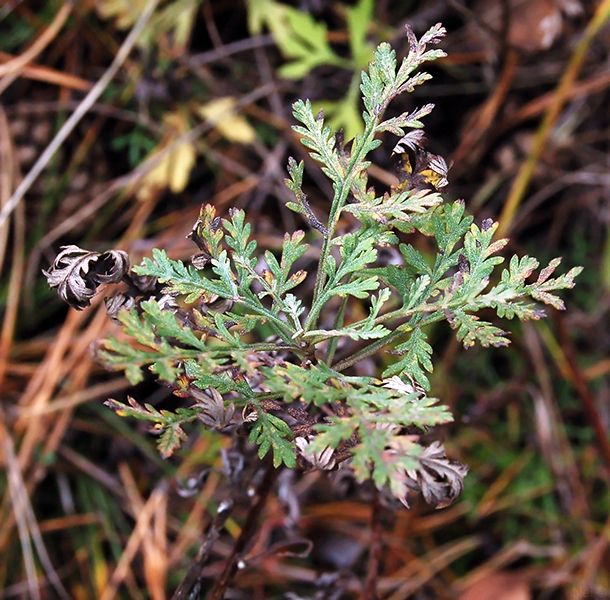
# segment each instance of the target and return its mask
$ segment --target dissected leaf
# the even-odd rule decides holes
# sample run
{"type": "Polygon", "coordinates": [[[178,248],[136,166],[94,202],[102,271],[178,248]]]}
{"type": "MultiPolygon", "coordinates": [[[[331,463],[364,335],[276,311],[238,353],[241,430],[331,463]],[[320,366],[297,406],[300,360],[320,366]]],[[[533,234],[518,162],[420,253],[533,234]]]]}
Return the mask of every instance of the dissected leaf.
{"type": "Polygon", "coordinates": [[[427,341],[427,337],[419,327],[413,330],[408,341],[401,344],[396,347],[396,352],[405,355],[400,360],[386,368],[382,377],[389,377],[399,374],[404,373],[411,377],[426,390],[430,390],[430,383],[424,371],[432,372],[433,366],[431,359],[432,352],[432,348],[427,341]]]}
{"type": "MultiPolygon", "coordinates": [[[[303,191],[306,164],[289,158],[287,186],[294,196],[288,207],[305,217],[313,232],[286,233],[281,244],[272,239],[262,251],[243,210],[232,208],[222,215],[211,205],[204,205],[190,236],[200,252],[186,264],[157,249],[131,272],[124,252],[93,253],[67,246],[46,276],[63,298],[79,307],[87,305],[101,283],[124,282],[128,289],[107,300],[108,312],[122,325],[124,336],[111,337],[95,347],[96,357],[109,368],[122,370],[134,384],[149,370],[190,406],[163,410],[129,399],[128,405],[112,400],[106,404],[119,414],[151,422],[162,456],[170,456],[185,439],[188,422],[229,433],[246,431],[260,458],[272,452],[273,464],[330,470],[345,462],[358,481],[370,480],[407,505],[409,493],[418,492],[434,507],[446,506],[462,491],[467,467],[447,458],[439,441],[423,447],[420,436],[453,419],[449,409],[427,394],[433,362],[425,327],[446,319],[464,344],[506,345],[505,332],[476,314],[491,307],[500,317],[541,318],[536,301],[564,308],[555,291],[572,287],[579,267],[553,278],[560,261],[555,259],[532,281],[539,262],[529,257],[513,258],[505,269],[497,270],[506,241],[493,239],[498,225],[489,219],[475,225],[461,201],[443,205],[438,189],[447,185],[448,163],[426,150],[422,118],[432,110],[431,105],[384,120],[389,103],[401,92],[411,90],[431,76],[414,70],[422,63],[444,54],[427,48],[445,34],[440,24],[419,39],[407,28],[409,51],[399,66],[391,46],[381,43],[361,81],[364,126],[350,142],[331,125],[357,120],[357,87],[352,84],[330,120],[307,101],[297,101],[292,108],[299,124],[294,129],[332,183],[332,200],[312,209],[303,191]],[[393,150],[403,155],[400,182],[379,196],[369,182],[370,153],[382,143],[376,136],[384,130],[401,137],[393,150]],[[389,350],[400,357],[385,368],[382,379],[362,374],[389,350]],[[328,215],[323,224],[316,215],[328,215]]],[[[326,26],[306,13],[270,0],[249,0],[253,28],[269,27],[288,62],[283,73],[298,76],[323,63],[353,67],[330,47],[326,26]]],[[[167,152],[145,180],[140,194],[166,188],[179,192],[186,184],[196,156],[189,139],[189,113],[178,111],[164,115],[164,134],[156,150],[167,152]]],[[[235,114],[236,100],[228,96],[197,107],[200,115],[231,141],[250,143],[256,135],[245,119],[235,114]]],[[[374,2],[361,0],[345,10],[354,60],[368,60],[366,39],[374,2]]],[[[190,29],[174,8],[193,9],[193,0],[178,0],[163,8],[163,31],[174,31],[176,42],[184,44],[190,29]]]]}
{"type": "Polygon", "coordinates": [[[162,457],[169,458],[187,437],[182,428],[183,424],[194,421],[198,415],[195,410],[187,409],[178,409],[176,413],[168,411],[159,411],[149,404],[141,406],[134,398],[128,397],[129,406],[112,399],[105,402],[106,406],[113,410],[120,416],[128,416],[152,422],[154,431],[160,434],[157,447],[162,457]]]}

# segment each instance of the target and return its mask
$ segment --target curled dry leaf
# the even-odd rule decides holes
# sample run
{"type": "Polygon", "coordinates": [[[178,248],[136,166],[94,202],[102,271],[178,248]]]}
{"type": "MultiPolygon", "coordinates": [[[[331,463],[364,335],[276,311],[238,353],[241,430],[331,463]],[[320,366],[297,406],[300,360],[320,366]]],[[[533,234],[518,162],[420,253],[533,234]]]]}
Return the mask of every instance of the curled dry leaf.
{"type": "Polygon", "coordinates": [[[416,470],[406,470],[406,475],[412,480],[408,486],[421,491],[427,503],[437,508],[444,508],[453,502],[461,493],[464,487],[464,478],[468,472],[468,467],[458,461],[447,460],[444,445],[436,441],[426,448],[418,459],[421,466],[416,470]]]}
{"type": "Polygon", "coordinates": [[[295,440],[295,444],[299,454],[301,456],[310,464],[314,467],[324,470],[332,470],[335,466],[336,462],[334,458],[334,450],[329,446],[318,452],[314,452],[312,449],[312,443],[315,437],[310,435],[306,437],[297,437],[295,440]]]}
{"type": "Polygon", "coordinates": [[[447,163],[443,157],[439,155],[429,154],[428,157],[428,164],[432,172],[438,176],[434,181],[434,188],[439,189],[445,187],[449,184],[448,177],[448,172],[452,165],[447,163]]]}
{"type": "Polygon", "coordinates": [[[425,398],[427,394],[424,388],[411,377],[407,375],[411,383],[407,383],[402,379],[395,375],[382,381],[383,387],[397,391],[406,395],[415,395],[419,398],[425,398]]]}
{"type": "Polygon", "coordinates": [[[132,294],[126,293],[121,293],[104,299],[107,314],[114,323],[119,325],[122,323],[118,318],[119,312],[124,309],[129,310],[136,305],[136,301],[132,294]]]}
{"type": "Polygon", "coordinates": [[[176,312],[180,307],[176,298],[177,294],[163,294],[157,301],[159,306],[161,310],[166,311],[176,312]]]}
{"type": "Polygon", "coordinates": [[[416,129],[410,131],[400,139],[393,149],[392,154],[405,153],[410,148],[414,153],[424,146],[426,140],[424,131],[421,129],[416,129]]]}
{"type": "Polygon", "coordinates": [[[221,429],[231,424],[235,410],[234,404],[230,401],[226,406],[221,395],[217,390],[210,388],[205,392],[191,385],[190,394],[199,402],[193,406],[202,410],[197,416],[207,427],[221,429]]]}
{"type": "Polygon", "coordinates": [[[156,291],[158,282],[157,277],[148,275],[138,275],[132,271],[128,274],[131,282],[136,289],[143,294],[151,294],[156,291]]]}
{"type": "Polygon", "coordinates": [[[243,408],[242,413],[242,419],[244,423],[255,423],[258,419],[258,413],[254,405],[248,404],[243,408]]]}
{"type": "Polygon", "coordinates": [[[57,288],[59,297],[75,309],[80,310],[90,305],[90,301],[98,292],[99,285],[109,283],[119,283],[129,268],[129,260],[126,252],[114,250],[101,253],[88,251],[73,245],[63,247],[61,251],[48,271],[43,271],[50,287],[57,288]]]}

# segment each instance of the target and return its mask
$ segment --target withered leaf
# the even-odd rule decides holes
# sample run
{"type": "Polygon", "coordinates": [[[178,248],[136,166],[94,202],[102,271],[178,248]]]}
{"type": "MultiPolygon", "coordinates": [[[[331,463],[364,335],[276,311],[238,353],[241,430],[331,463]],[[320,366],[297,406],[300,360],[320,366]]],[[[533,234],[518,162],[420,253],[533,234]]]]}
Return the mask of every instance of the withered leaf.
{"type": "Polygon", "coordinates": [[[63,247],[48,271],[43,271],[51,288],[58,288],[58,294],[62,300],[78,310],[90,306],[90,301],[98,292],[99,285],[105,283],[119,283],[129,268],[129,260],[126,252],[114,250],[101,253],[88,251],[73,245],[63,247]]]}
{"type": "Polygon", "coordinates": [[[444,445],[436,441],[426,448],[418,459],[422,468],[415,470],[406,470],[406,474],[413,482],[413,487],[420,489],[427,503],[437,508],[443,508],[452,503],[461,493],[464,487],[464,478],[468,472],[468,467],[458,461],[447,460],[444,445]]]}
{"type": "Polygon", "coordinates": [[[234,404],[230,402],[225,406],[223,398],[217,390],[210,388],[205,391],[199,389],[194,386],[189,386],[190,394],[199,402],[193,406],[202,410],[197,416],[204,424],[211,428],[221,429],[231,424],[235,410],[234,404]]]}
{"type": "Polygon", "coordinates": [[[299,437],[295,438],[295,445],[300,456],[308,463],[314,467],[323,470],[330,470],[334,469],[336,462],[334,458],[334,449],[329,446],[325,447],[320,452],[315,452],[312,447],[314,436],[311,435],[306,437],[299,437]]]}
{"type": "Polygon", "coordinates": [[[424,132],[422,129],[416,129],[410,131],[400,139],[394,148],[392,154],[405,153],[408,148],[415,152],[419,149],[424,147],[426,140],[424,132]]]}
{"type": "Polygon", "coordinates": [[[143,294],[150,294],[156,291],[157,286],[158,282],[157,277],[148,275],[141,275],[134,273],[132,270],[129,274],[129,277],[133,285],[137,290],[143,294]]]}
{"type": "Polygon", "coordinates": [[[129,269],[129,258],[126,252],[118,250],[111,250],[101,254],[95,263],[93,275],[94,280],[99,284],[106,283],[119,283],[122,279],[129,269]]]}
{"type": "Polygon", "coordinates": [[[119,294],[104,299],[107,314],[114,323],[119,325],[122,323],[118,318],[119,312],[124,309],[129,310],[134,307],[136,303],[135,299],[131,294],[125,293],[119,293],[119,294]]]}

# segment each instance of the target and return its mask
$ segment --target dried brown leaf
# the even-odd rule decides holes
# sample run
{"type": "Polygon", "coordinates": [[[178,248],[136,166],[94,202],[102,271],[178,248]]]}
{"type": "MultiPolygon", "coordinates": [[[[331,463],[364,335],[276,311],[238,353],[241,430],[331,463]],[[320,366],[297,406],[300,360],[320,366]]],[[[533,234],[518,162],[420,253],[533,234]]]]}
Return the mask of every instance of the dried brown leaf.
{"type": "Polygon", "coordinates": [[[48,271],[43,271],[51,288],[58,288],[58,294],[62,300],[78,310],[90,306],[90,301],[98,292],[99,285],[109,283],[119,283],[129,268],[129,260],[126,252],[114,250],[102,253],[88,251],[73,245],[63,247],[48,271]]]}
{"type": "Polygon", "coordinates": [[[468,472],[468,467],[458,461],[447,460],[444,445],[435,440],[430,446],[426,447],[418,458],[421,467],[416,470],[406,470],[406,474],[412,481],[411,486],[421,491],[427,503],[437,508],[444,508],[453,502],[461,493],[464,487],[464,478],[468,472]]]}

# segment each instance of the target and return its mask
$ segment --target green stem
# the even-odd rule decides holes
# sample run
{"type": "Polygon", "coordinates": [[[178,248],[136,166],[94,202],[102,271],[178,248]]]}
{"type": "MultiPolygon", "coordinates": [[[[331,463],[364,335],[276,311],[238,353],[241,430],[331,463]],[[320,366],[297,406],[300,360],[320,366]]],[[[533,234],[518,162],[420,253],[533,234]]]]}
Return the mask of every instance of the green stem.
{"type": "Polygon", "coordinates": [[[376,325],[384,323],[391,320],[408,318],[423,313],[434,313],[451,308],[451,303],[447,304],[442,302],[437,304],[424,304],[412,309],[406,310],[399,309],[382,315],[376,318],[374,322],[376,325]]]}
{"type": "Polygon", "coordinates": [[[329,217],[327,234],[323,246],[319,263],[311,310],[305,322],[304,331],[308,331],[316,328],[319,314],[326,300],[326,283],[326,275],[325,266],[329,256],[335,231],[342,209],[346,202],[354,181],[361,171],[361,166],[375,135],[375,129],[382,113],[375,119],[371,119],[365,130],[364,134],[350,160],[346,176],[340,183],[339,189],[335,192],[335,196],[329,217]]]}
{"type": "MultiPolygon", "coordinates": [[[[341,306],[338,312],[333,325],[333,329],[339,329],[343,325],[346,308],[348,300],[348,296],[344,296],[341,306]]],[[[326,358],[326,362],[328,365],[332,364],[332,361],[336,352],[337,347],[339,339],[338,337],[335,337],[330,340],[327,352],[326,358]]]]}
{"type": "MultiPolygon", "coordinates": [[[[332,236],[330,228],[325,236],[317,271],[312,303],[312,308],[306,319],[303,331],[305,332],[315,327],[317,323],[317,316],[321,307],[317,308],[320,303],[320,295],[324,287],[326,275],[325,270],[325,266],[330,250],[330,241],[332,236]]],[[[330,226],[330,218],[329,220],[329,228],[330,226]]]]}
{"type": "Polygon", "coordinates": [[[264,392],[262,393],[256,394],[251,398],[247,399],[248,403],[260,403],[261,401],[279,399],[283,399],[283,393],[278,393],[264,392]]]}
{"type": "Polygon", "coordinates": [[[257,314],[266,318],[274,328],[276,332],[290,348],[298,348],[298,347],[292,338],[294,331],[291,330],[288,324],[272,312],[268,310],[258,303],[251,300],[243,296],[237,299],[237,301],[244,306],[249,309],[255,314],[257,314]]]}
{"type": "Polygon", "coordinates": [[[379,339],[362,349],[332,366],[333,370],[340,372],[352,366],[358,362],[376,353],[385,346],[394,342],[407,333],[406,331],[397,330],[387,336],[379,339]]]}
{"type": "Polygon", "coordinates": [[[410,313],[410,316],[414,316],[417,322],[410,321],[409,326],[409,330],[403,329],[397,329],[392,333],[375,341],[352,355],[345,358],[331,367],[338,372],[347,369],[363,359],[375,354],[382,348],[390,344],[399,340],[403,335],[410,334],[415,327],[423,327],[434,322],[442,320],[445,316],[443,312],[428,305],[418,310],[406,311],[402,314],[403,317],[410,313]],[[421,312],[433,308],[433,313],[424,316],[421,312]]]}

